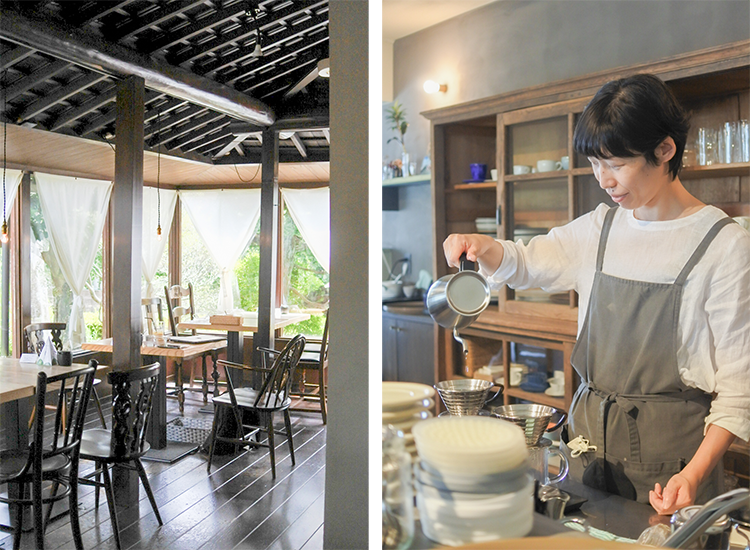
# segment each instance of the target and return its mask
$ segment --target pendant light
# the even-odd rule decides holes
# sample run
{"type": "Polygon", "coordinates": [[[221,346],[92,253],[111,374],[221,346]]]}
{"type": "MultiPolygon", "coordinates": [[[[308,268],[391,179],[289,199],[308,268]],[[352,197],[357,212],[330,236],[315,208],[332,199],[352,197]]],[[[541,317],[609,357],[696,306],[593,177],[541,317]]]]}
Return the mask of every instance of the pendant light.
{"type": "Polygon", "coordinates": [[[160,223],[160,147],[160,112],[161,111],[157,110],[157,183],[157,239],[161,241],[162,235],[162,231],[160,223]]]}
{"type": "Polygon", "coordinates": [[[256,33],[256,41],[254,49],[251,55],[251,57],[255,58],[262,57],[262,35],[259,29],[256,33]]]}

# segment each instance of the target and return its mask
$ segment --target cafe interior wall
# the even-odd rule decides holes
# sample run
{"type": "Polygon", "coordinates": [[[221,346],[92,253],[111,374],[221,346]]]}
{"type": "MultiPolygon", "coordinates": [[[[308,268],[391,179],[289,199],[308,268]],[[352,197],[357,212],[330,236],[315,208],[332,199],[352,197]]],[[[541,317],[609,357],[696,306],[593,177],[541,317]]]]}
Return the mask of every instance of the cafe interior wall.
{"type": "MultiPolygon", "coordinates": [[[[683,53],[750,38],[750,0],[562,0],[530,1],[500,0],[399,39],[393,44],[393,98],[405,107],[410,125],[405,137],[406,148],[417,165],[428,151],[430,125],[421,112],[621,66],[651,61],[683,53]],[[427,95],[423,90],[423,82],[428,79],[447,85],[447,92],[427,95]]],[[[422,269],[432,272],[433,259],[431,198],[429,184],[400,188],[398,210],[382,212],[383,247],[396,249],[396,255],[412,253],[412,279],[422,269]]],[[[400,158],[400,146],[394,141],[388,144],[387,140],[394,135],[385,120],[385,111],[393,103],[384,101],[383,156],[392,159],[400,158]]],[[[465,178],[470,177],[468,164],[465,178]]]]}

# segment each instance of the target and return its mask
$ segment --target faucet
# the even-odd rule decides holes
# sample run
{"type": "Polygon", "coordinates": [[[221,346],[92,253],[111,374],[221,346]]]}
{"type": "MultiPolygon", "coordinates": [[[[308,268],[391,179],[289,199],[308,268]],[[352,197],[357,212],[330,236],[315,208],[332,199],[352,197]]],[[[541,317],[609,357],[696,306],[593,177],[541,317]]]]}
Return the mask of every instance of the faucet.
{"type": "Polygon", "coordinates": [[[670,548],[687,548],[702,535],[707,528],[714,524],[716,520],[723,515],[744,507],[750,507],[750,490],[746,488],[739,488],[720,495],[709,501],[704,505],[686,522],[665,540],[661,547],[670,548]]]}

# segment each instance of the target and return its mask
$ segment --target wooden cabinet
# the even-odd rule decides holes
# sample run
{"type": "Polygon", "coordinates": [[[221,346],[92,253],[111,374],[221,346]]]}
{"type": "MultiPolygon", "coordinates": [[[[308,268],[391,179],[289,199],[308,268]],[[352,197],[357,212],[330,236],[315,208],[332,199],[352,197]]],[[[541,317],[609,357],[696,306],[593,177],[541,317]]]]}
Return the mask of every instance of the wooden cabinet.
{"type": "Polygon", "coordinates": [[[383,313],[383,381],[403,381],[423,383],[431,386],[436,383],[435,374],[434,347],[434,323],[430,317],[422,315],[403,315],[383,313]]]}
{"type": "MultiPolygon", "coordinates": [[[[665,80],[692,117],[681,179],[689,191],[705,202],[720,207],[731,216],[750,215],[750,162],[696,166],[695,144],[699,127],[719,127],[723,122],[750,119],[750,41],[743,41],[646,64],[612,70],[423,113],[430,120],[433,147],[434,279],[450,272],[444,261],[442,242],[451,233],[477,233],[477,218],[495,218],[497,238],[525,240],[566,223],[604,203],[613,204],[599,186],[586,158],[574,153],[572,139],[578,117],[589,100],[605,82],[640,72],[651,72],[665,80]],[[470,163],[483,163],[498,170],[498,181],[467,183],[470,163]],[[544,160],[548,166],[536,164],[544,160]]],[[[460,332],[468,338],[472,352],[465,358],[449,332],[441,329],[437,333],[437,379],[472,376],[474,370],[487,364],[488,354],[501,357],[507,382],[515,344],[522,343],[562,353],[566,388],[562,399],[511,388],[506,393],[506,401],[519,399],[568,407],[577,382],[569,361],[577,330],[577,295],[573,292],[550,295],[538,289],[516,291],[506,288],[498,296],[497,305],[490,306],[472,326],[460,332]]]]}

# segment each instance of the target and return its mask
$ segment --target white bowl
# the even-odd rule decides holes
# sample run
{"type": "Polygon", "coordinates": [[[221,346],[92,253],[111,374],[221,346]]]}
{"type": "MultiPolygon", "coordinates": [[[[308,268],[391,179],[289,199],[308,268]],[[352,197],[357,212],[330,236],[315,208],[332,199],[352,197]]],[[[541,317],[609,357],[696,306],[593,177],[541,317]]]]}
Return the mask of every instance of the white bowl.
{"type": "Polygon", "coordinates": [[[435,389],[429,385],[407,382],[382,382],[382,410],[388,412],[399,411],[420,406],[428,406],[430,400],[435,396],[435,389]]]}
{"type": "Polygon", "coordinates": [[[382,414],[382,424],[393,424],[407,421],[419,414],[424,419],[434,416],[431,411],[432,407],[434,407],[434,400],[427,398],[421,400],[418,404],[411,408],[389,412],[385,410],[382,414]],[[428,417],[422,413],[430,413],[428,417]]]}

